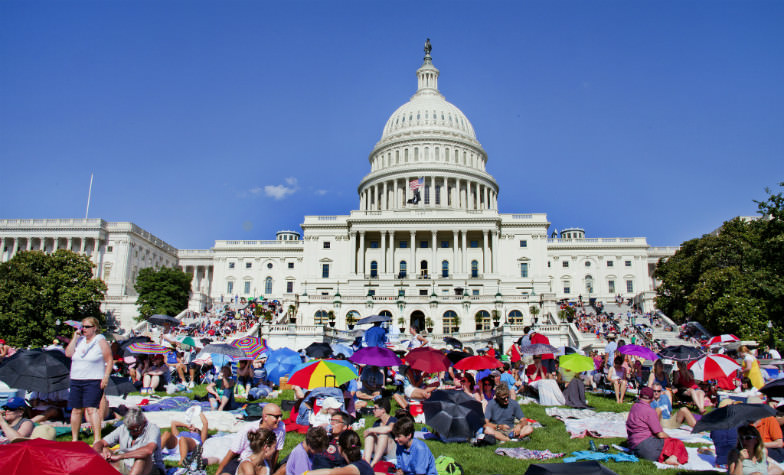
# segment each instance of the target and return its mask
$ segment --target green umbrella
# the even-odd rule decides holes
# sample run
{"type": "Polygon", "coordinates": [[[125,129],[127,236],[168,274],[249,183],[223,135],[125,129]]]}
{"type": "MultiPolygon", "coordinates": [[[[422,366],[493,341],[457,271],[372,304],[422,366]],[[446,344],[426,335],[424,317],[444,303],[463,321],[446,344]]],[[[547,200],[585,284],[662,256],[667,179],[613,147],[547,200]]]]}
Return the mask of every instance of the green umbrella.
{"type": "Polygon", "coordinates": [[[575,353],[564,355],[559,357],[559,364],[561,368],[577,373],[585,371],[591,371],[595,369],[593,358],[575,353]]]}
{"type": "Polygon", "coordinates": [[[177,341],[182,344],[188,345],[192,347],[193,347],[197,346],[195,341],[192,337],[188,336],[179,336],[178,338],[177,336],[177,341]]]}

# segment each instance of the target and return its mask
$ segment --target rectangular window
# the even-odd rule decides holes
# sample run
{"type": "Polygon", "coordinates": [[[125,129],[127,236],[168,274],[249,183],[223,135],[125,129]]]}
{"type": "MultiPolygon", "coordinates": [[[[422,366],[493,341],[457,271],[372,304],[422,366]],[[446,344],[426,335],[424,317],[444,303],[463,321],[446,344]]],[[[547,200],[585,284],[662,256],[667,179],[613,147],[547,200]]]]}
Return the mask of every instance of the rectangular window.
{"type": "Polygon", "coordinates": [[[293,293],[293,288],[294,282],[292,281],[288,281],[287,283],[286,292],[289,293],[293,293]]]}
{"type": "Polygon", "coordinates": [[[246,295],[250,294],[250,290],[251,282],[249,281],[245,281],[244,284],[244,294],[246,295]]]}
{"type": "Polygon", "coordinates": [[[470,243],[470,247],[473,248],[478,248],[478,241],[476,240],[471,240],[470,243]]]}
{"type": "Polygon", "coordinates": [[[422,241],[420,241],[420,248],[428,248],[428,241],[424,240],[422,241]]]}
{"type": "Polygon", "coordinates": [[[379,242],[377,241],[371,241],[370,244],[370,248],[378,248],[379,246],[379,242]]]}
{"type": "Polygon", "coordinates": [[[549,260],[547,264],[548,268],[551,268],[551,263],[549,260]]]}
{"type": "Polygon", "coordinates": [[[367,296],[368,295],[369,296],[375,296],[375,289],[370,289],[369,288],[367,296]]]}
{"type": "Polygon", "coordinates": [[[632,266],[632,262],[631,260],[627,260],[626,262],[625,260],[625,265],[626,267],[630,267],[632,266]]]}
{"type": "Polygon", "coordinates": [[[520,240],[520,247],[523,248],[527,247],[527,240],[520,240]]]}
{"type": "Polygon", "coordinates": [[[478,296],[479,294],[479,290],[477,289],[473,289],[472,291],[472,295],[474,296],[478,296]]]}
{"type": "Polygon", "coordinates": [[[435,203],[436,205],[440,205],[441,203],[441,185],[436,185],[435,188],[435,203]]]}
{"type": "Polygon", "coordinates": [[[441,241],[441,248],[449,248],[449,242],[447,241],[441,241]]]}
{"type": "Polygon", "coordinates": [[[228,294],[232,294],[233,292],[233,281],[228,281],[227,284],[227,292],[228,294]]]}
{"type": "Polygon", "coordinates": [[[229,262],[228,264],[228,268],[230,269],[234,269],[235,267],[235,263],[233,262],[229,262]]]}
{"type": "Polygon", "coordinates": [[[401,249],[409,247],[408,246],[408,242],[405,240],[401,240],[399,243],[399,245],[401,249]]]}
{"type": "Polygon", "coordinates": [[[246,262],[245,264],[245,268],[247,269],[251,269],[252,267],[252,263],[250,262],[246,262]]]}
{"type": "Polygon", "coordinates": [[[419,295],[422,296],[427,296],[428,294],[428,290],[426,289],[419,289],[419,295]]]}
{"type": "Polygon", "coordinates": [[[332,244],[328,241],[324,241],[323,244],[323,249],[330,249],[331,245],[332,244]]]}
{"type": "Polygon", "coordinates": [[[113,250],[113,246],[107,246],[107,252],[111,253],[113,250]]]}
{"type": "Polygon", "coordinates": [[[632,293],[634,292],[633,281],[631,280],[627,280],[626,283],[626,287],[627,293],[632,293]]]}
{"type": "Polygon", "coordinates": [[[563,288],[564,295],[565,294],[570,294],[570,286],[567,284],[565,284],[563,288]]]}
{"type": "Polygon", "coordinates": [[[609,280],[608,283],[608,287],[609,293],[614,294],[615,292],[615,284],[614,280],[609,280]]]}
{"type": "Polygon", "coordinates": [[[289,262],[288,264],[288,268],[290,269],[294,269],[294,264],[293,262],[289,262]]]}
{"type": "Polygon", "coordinates": [[[614,265],[614,261],[608,260],[606,264],[608,268],[609,267],[613,267],[614,265]]]}
{"type": "Polygon", "coordinates": [[[567,261],[563,261],[562,263],[562,267],[564,268],[568,268],[569,266],[569,262],[567,261]]]}
{"type": "Polygon", "coordinates": [[[322,264],[322,278],[329,278],[329,264],[322,264]]]}
{"type": "Polygon", "coordinates": [[[528,263],[522,263],[520,264],[521,274],[521,278],[528,278],[528,263]]]}

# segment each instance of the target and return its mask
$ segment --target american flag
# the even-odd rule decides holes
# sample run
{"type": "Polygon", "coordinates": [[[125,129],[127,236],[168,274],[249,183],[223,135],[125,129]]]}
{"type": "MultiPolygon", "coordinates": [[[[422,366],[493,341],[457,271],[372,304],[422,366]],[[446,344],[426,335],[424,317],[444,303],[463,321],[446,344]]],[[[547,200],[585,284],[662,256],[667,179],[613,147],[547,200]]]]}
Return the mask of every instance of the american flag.
{"type": "Polygon", "coordinates": [[[418,178],[420,179],[415,179],[410,181],[409,186],[410,190],[417,190],[423,186],[424,186],[424,178],[418,178]]]}

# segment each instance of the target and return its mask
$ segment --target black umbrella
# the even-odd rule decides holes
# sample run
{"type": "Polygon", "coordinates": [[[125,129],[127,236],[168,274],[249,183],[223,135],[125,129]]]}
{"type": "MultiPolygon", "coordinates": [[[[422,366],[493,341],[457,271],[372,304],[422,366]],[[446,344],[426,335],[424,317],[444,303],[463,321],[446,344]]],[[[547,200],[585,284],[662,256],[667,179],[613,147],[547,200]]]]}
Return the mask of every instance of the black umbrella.
{"type": "Polygon", "coordinates": [[[307,356],[314,358],[326,358],[332,355],[332,349],[329,344],[325,343],[314,342],[309,345],[305,350],[307,356]]]}
{"type": "Polygon", "coordinates": [[[463,343],[459,340],[453,337],[448,337],[448,336],[443,338],[443,340],[446,344],[450,345],[455,349],[462,349],[463,347],[463,343]]]}
{"type": "Polygon", "coordinates": [[[371,315],[372,316],[365,317],[357,321],[358,325],[366,324],[370,324],[378,322],[388,322],[392,320],[391,316],[371,315]]]}
{"type": "Polygon", "coordinates": [[[524,475],[617,475],[615,472],[595,461],[579,461],[581,462],[542,464],[534,464],[530,465],[524,475]]]}
{"type": "Polygon", "coordinates": [[[71,362],[62,351],[54,350],[31,349],[33,350],[19,350],[12,356],[4,361],[0,367],[0,379],[12,388],[23,389],[30,391],[37,391],[41,393],[48,393],[68,389],[70,385],[70,368],[71,362]]]}
{"type": "Polygon", "coordinates": [[[769,397],[784,397],[784,379],[778,379],[771,381],[763,386],[760,391],[765,394],[769,397]]]}
{"type": "Polygon", "coordinates": [[[659,352],[659,357],[666,359],[671,359],[677,361],[689,361],[698,360],[706,354],[697,347],[681,345],[677,345],[675,346],[670,346],[666,347],[659,352]]]}
{"type": "Polygon", "coordinates": [[[472,355],[469,355],[471,354],[461,351],[452,351],[446,354],[447,357],[453,364],[458,362],[459,361],[472,355]]]}
{"type": "Polygon", "coordinates": [[[137,391],[137,389],[129,379],[124,377],[116,376],[111,376],[109,381],[105,389],[105,394],[108,395],[119,396],[123,396],[133,392],[137,391]]]}
{"type": "Polygon", "coordinates": [[[763,418],[775,415],[776,410],[765,404],[750,404],[742,403],[740,404],[733,404],[723,407],[714,410],[702,417],[692,429],[692,433],[721,429],[730,429],[753,422],[763,418]]]}
{"type": "Polygon", "coordinates": [[[449,439],[470,439],[478,429],[484,425],[485,420],[482,410],[481,403],[462,391],[454,390],[435,390],[427,400],[423,401],[423,409],[426,420],[426,424],[444,438],[449,439]]]}
{"type": "Polygon", "coordinates": [[[169,324],[177,326],[181,323],[175,318],[167,315],[159,314],[155,314],[148,318],[147,322],[151,324],[158,325],[162,325],[169,324]]]}

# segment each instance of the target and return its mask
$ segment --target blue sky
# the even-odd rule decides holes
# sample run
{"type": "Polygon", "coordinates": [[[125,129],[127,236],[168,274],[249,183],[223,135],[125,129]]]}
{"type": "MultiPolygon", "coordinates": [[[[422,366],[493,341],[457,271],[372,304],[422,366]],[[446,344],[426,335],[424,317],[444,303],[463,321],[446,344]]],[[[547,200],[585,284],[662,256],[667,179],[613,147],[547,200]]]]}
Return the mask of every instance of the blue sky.
{"type": "Polygon", "coordinates": [[[784,2],[734,1],[359,2],[143,1],[0,1],[0,218],[84,217],[90,173],[95,174],[90,215],[112,221],[132,221],[179,248],[208,248],[217,239],[273,239],[276,229],[298,229],[304,215],[345,214],[358,206],[357,185],[370,168],[367,159],[389,115],[414,93],[424,40],[431,37],[441,92],[469,117],[489,157],[488,170],[500,184],[500,212],[546,212],[553,227],[582,226],[589,237],[647,237],[651,245],[674,245],[712,230],[732,216],[756,214],[754,202],[784,177],[784,2]]]}

